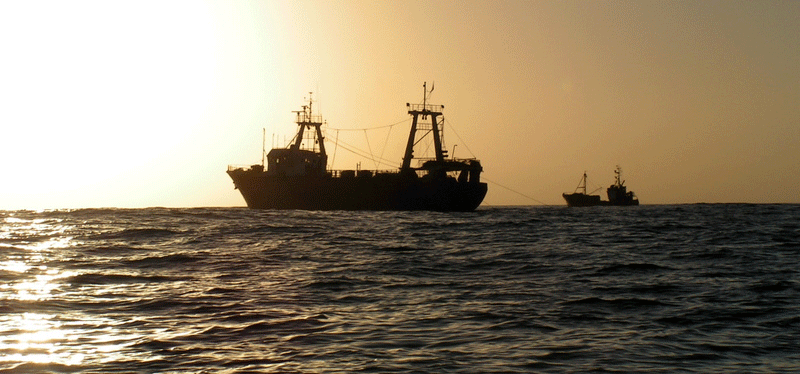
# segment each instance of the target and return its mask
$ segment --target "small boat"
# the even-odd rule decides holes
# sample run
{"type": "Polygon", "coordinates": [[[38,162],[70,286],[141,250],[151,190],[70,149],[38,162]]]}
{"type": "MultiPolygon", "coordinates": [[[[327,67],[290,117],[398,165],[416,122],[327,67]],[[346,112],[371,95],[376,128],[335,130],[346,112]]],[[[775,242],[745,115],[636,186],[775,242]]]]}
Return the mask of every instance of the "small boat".
{"type": "Polygon", "coordinates": [[[573,193],[569,194],[565,193],[561,194],[566,201],[568,206],[573,207],[591,206],[600,205],[603,203],[599,195],[593,195],[587,194],[586,185],[587,175],[585,171],[581,180],[573,193]]]}
{"type": "Polygon", "coordinates": [[[639,205],[639,200],[632,191],[628,191],[624,183],[625,181],[621,179],[621,169],[618,165],[615,171],[615,183],[607,188],[608,201],[601,200],[600,196],[587,194],[586,189],[586,182],[587,176],[585,172],[575,192],[569,194],[565,193],[561,194],[566,201],[568,206],[573,207],[595,206],[602,205],[629,206],[634,206],[639,205]]]}

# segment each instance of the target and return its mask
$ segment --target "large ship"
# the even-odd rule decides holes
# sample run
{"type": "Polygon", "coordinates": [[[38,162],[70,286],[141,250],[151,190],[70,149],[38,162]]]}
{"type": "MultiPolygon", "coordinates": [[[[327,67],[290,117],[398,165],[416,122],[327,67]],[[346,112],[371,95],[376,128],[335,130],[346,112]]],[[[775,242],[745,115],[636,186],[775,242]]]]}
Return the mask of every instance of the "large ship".
{"type": "Polygon", "coordinates": [[[442,115],[443,106],[435,106],[427,103],[428,91],[424,84],[423,104],[406,104],[412,123],[405,152],[399,169],[386,171],[374,170],[331,170],[327,168],[327,156],[321,127],[323,123],[321,116],[313,114],[311,100],[296,113],[298,130],[294,139],[284,148],[274,148],[266,155],[267,162],[246,167],[229,166],[227,172],[242,195],[249,208],[258,209],[349,210],[419,210],[442,211],[474,211],[482,202],[487,192],[487,184],[480,181],[480,175],[483,170],[479,160],[474,158],[460,159],[448,157],[442,141],[444,123],[442,115]],[[419,158],[416,165],[412,166],[415,144],[423,137],[432,135],[435,156],[428,158],[419,158]]]}
{"type": "Polygon", "coordinates": [[[618,165],[615,171],[615,183],[607,188],[608,201],[602,201],[599,195],[595,195],[587,194],[586,185],[587,176],[585,172],[574,193],[569,194],[565,193],[561,194],[569,206],[574,207],[592,206],[603,205],[630,206],[639,205],[639,200],[632,191],[627,191],[627,187],[623,185],[625,181],[621,179],[621,170],[618,165]]]}

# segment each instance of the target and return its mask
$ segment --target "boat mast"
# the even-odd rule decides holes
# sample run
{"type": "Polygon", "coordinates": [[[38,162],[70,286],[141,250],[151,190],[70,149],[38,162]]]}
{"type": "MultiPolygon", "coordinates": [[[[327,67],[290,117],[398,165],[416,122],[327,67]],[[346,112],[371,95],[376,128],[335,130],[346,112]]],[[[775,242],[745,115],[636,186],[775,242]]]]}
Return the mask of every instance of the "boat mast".
{"type": "MultiPolygon", "coordinates": [[[[587,175],[585,171],[583,175],[582,184],[583,194],[585,195],[587,192],[586,186],[587,182],[587,175]]],[[[579,187],[580,188],[581,188],[580,184],[579,187]]]]}
{"type": "Polygon", "coordinates": [[[614,172],[615,172],[615,181],[617,186],[622,186],[624,182],[624,181],[619,180],[621,179],[621,169],[618,164],[617,166],[614,172]]]}
{"type": "MultiPolygon", "coordinates": [[[[292,149],[299,150],[302,143],[305,128],[311,129],[312,126],[315,131],[315,139],[317,144],[318,142],[320,149],[320,154],[326,156],[323,138],[321,131],[322,120],[320,115],[313,115],[312,108],[313,101],[309,95],[309,100],[308,105],[302,106],[303,110],[301,111],[293,111],[297,116],[296,122],[299,127],[294,143],[289,147],[292,149]]],[[[309,92],[310,95],[313,93],[309,92]]]]}
{"type": "Polygon", "coordinates": [[[265,157],[266,153],[265,144],[265,128],[262,128],[262,167],[266,166],[265,165],[265,157]]]}
{"type": "Polygon", "coordinates": [[[436,161],[440,162],[444,162],[444,153],[442,150],[442,145],[438,121],[437,117],[442,115],[443,106],[439,106],[438,110],[435,106],[427,104],[427,95],[434,90],[432,86],[431,92],[427,91],[426,82],[423,83],[423,104],[406,104],[409,109],[408,113],[413,116],[412,124],[402,165],[400,170],[410,170],[410,164],[413,157],[413,149],[416,138],[416,134],[419,116],[424,120],[430,115],[433,134],[436,161]]]}

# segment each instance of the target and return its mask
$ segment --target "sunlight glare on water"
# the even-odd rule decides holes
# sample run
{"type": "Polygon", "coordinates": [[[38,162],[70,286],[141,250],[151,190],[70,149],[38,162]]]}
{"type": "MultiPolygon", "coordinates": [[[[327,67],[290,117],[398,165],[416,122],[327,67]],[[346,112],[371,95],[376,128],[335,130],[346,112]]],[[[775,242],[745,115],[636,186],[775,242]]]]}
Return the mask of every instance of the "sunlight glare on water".
{"type": "Polygon", "coordinates": [[[46,212],[0,212],[0,372],[54,373],[73,372],[465,372],[551,373],[620,372],[797,372],[800,286],[796,264],[800,261],[800,205],[719,205],[640,206],[636,208],[488,207],[473,213],[255,211],[237,208],[149,209],[93,209],[46,212]]]}
{"type": "Polygon", "coordinates": [[[54,269],[48,269],[44,266],[38,268],[45,273],[35,275],[32,279],[20,282],[10,287],[14,292],[8,297],[26,301],[43,300],[50,298],[55,290],[62,286],[56,280],[76,275],[76,272],[66,271],[61,271],[54,269]]]}
{"type": "Polygon", "coordinates": [[[66,298],[75,297],[70,290],[69,279],[80,275],[79,271],[61,269],[56,266],[63,255],[58,252],[77,244],[69,234],[76,227],[61,224],[60,220],[6,217],[0,231],[1,247],[6,253],[0,263],[0,276],[9,280],[0,285],[0,297],[7,309],[0,317],[0,363],[14,363],[18,366],[27,364],[77,366],[83,364],[87,355],[102,353],[107,360],[120,360],[123,347],[133,344],[141,336],[122,332],[115,328],[120,322],[73,311],[65,311],[61,313],[8,312],[33,303],[45,303],[66,298]]]}
{"type": "Polygon", "coordinates": [[[63,349],[63,345],[78,338],[69,335],[69,331],[62,329],[61,323],[55,320],[57,316],[53,315],[30,313],[21,313],[0,318],[0,352],[4,352],[0,357],[0,362],[23,362],[40,364],[53,363],[65,365],[79,365],[83,360],[84,354],[63,349]]]}

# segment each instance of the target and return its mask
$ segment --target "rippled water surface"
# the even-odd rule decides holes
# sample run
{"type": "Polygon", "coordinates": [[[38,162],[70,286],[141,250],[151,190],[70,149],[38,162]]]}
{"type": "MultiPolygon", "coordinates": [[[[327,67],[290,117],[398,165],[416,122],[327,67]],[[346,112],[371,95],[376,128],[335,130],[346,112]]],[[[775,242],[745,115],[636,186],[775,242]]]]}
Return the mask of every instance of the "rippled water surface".
{"type": "Polygon", "coordinates": [[[484,207],[473,213],[256,211],[244,209],[162,209],[0,212],[0,372],[382,372],[700,372],[797,372],[800,368],[800,205],[744,205],[736,204],[577,208],[555,207],[484,207]]]}

